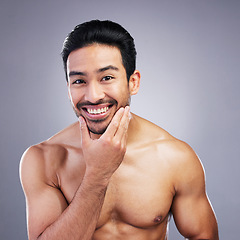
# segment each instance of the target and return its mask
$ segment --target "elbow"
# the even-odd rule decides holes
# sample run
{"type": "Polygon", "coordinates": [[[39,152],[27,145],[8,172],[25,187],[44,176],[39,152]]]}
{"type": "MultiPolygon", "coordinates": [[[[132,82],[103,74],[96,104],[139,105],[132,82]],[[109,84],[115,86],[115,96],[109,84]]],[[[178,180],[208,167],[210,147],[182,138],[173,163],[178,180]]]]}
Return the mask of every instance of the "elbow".
{"type": "Polygon", "coordinates": [[[215,231],[211,233],[203,233],[199,235],[196,237],[187,238],[187,240],[219,240],[218,231],[215,231]]]}

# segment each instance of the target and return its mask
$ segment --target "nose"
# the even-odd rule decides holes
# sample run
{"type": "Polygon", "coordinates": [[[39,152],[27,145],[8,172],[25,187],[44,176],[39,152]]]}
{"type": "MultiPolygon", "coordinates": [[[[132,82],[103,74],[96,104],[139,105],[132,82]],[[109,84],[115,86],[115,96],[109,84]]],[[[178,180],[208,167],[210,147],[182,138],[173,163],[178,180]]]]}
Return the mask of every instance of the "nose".
{"type": "Polygon", "coordinates": [[[87,86],[85,96],[85,100],[91,102],[91,103],[95,103],[104,98],[105,96],[105,95],[102,88],[98,82],[92,82],[87,86]]]}

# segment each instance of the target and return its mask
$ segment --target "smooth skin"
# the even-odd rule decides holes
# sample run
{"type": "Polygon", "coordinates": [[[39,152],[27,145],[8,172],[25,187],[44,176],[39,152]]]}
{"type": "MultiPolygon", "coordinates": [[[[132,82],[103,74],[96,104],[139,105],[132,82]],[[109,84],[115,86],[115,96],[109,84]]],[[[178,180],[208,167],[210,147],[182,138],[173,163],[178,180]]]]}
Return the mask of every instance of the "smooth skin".
{"type": "Polygon", "coordinates": [[[79,122],[75,123],[46,141],[31,147],[24,153],[20,166],[20,173],[22,185],[26,196],[28,233],[30,240],[40,239],[97,240],[119,239],[140,240],[167,240],[167,226],[171,213],[179,231],[186,239],[205,239],[218,240],[218,234],[216,218],[206,194],[204,171],[200,161],[190,146],[172,136],[161,128],[146,120],[130,112],[129,103],[130,96],[136,94],[139,88],[140,73],[136,70],[127,83],[125,70],[122,64],[120,51],[114,47],[94,44],[74,51],[69,55],[68,64],[68,93],[75,112],[79,118],[79,122]],[[98,115],[90,113],[90,109],[106,109],[98,115]]]}

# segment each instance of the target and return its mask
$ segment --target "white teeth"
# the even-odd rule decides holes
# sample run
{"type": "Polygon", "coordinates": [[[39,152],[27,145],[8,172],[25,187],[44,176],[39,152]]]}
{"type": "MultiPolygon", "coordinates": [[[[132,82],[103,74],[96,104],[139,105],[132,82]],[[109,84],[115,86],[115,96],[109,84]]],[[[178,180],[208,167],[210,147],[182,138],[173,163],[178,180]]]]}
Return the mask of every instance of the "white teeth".
{"type": "Polygon", "coordinates": [[[110,107],[103,107],[105,108],[92,109],[88,109],[87,107],[87,112],[91,114],[101,114],[106,112],[109,108],[110,107]]]}

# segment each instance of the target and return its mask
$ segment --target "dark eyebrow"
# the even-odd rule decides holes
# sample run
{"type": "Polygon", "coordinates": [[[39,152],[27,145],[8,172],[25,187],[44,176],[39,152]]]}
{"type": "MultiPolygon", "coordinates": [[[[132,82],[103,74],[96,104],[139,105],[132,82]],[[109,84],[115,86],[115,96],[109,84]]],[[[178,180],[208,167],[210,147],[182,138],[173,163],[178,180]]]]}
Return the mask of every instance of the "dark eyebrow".
{"type": "Polygon", "coordinates": [[[76,71],[72,71],[69,73],[69,77],[72,76],[78,75],[82,76],[86,76],[87,74],[83,72],[76,71]]]}
{"type": "MultiPolygon", "coordinates": [[[[97,70],[98,73],[106,71],[110,69],[113,70],[117,71],[120,70],[116,67],[112,65],[108,65],[108,66],[101,68],[97,70]]],[[[68,73],[69,77],[78,75],[81,76],[86,76],[88,75],[84,72],[76,71],[72,71],[68,73]]]]}
{"type": "Polygon", "coordinates": [[[113,70],[118,71],[119,69],[117,67],[111,65],[101,68],[97,71],[98,73],[106,71],[110,69],[113,70]]]}

